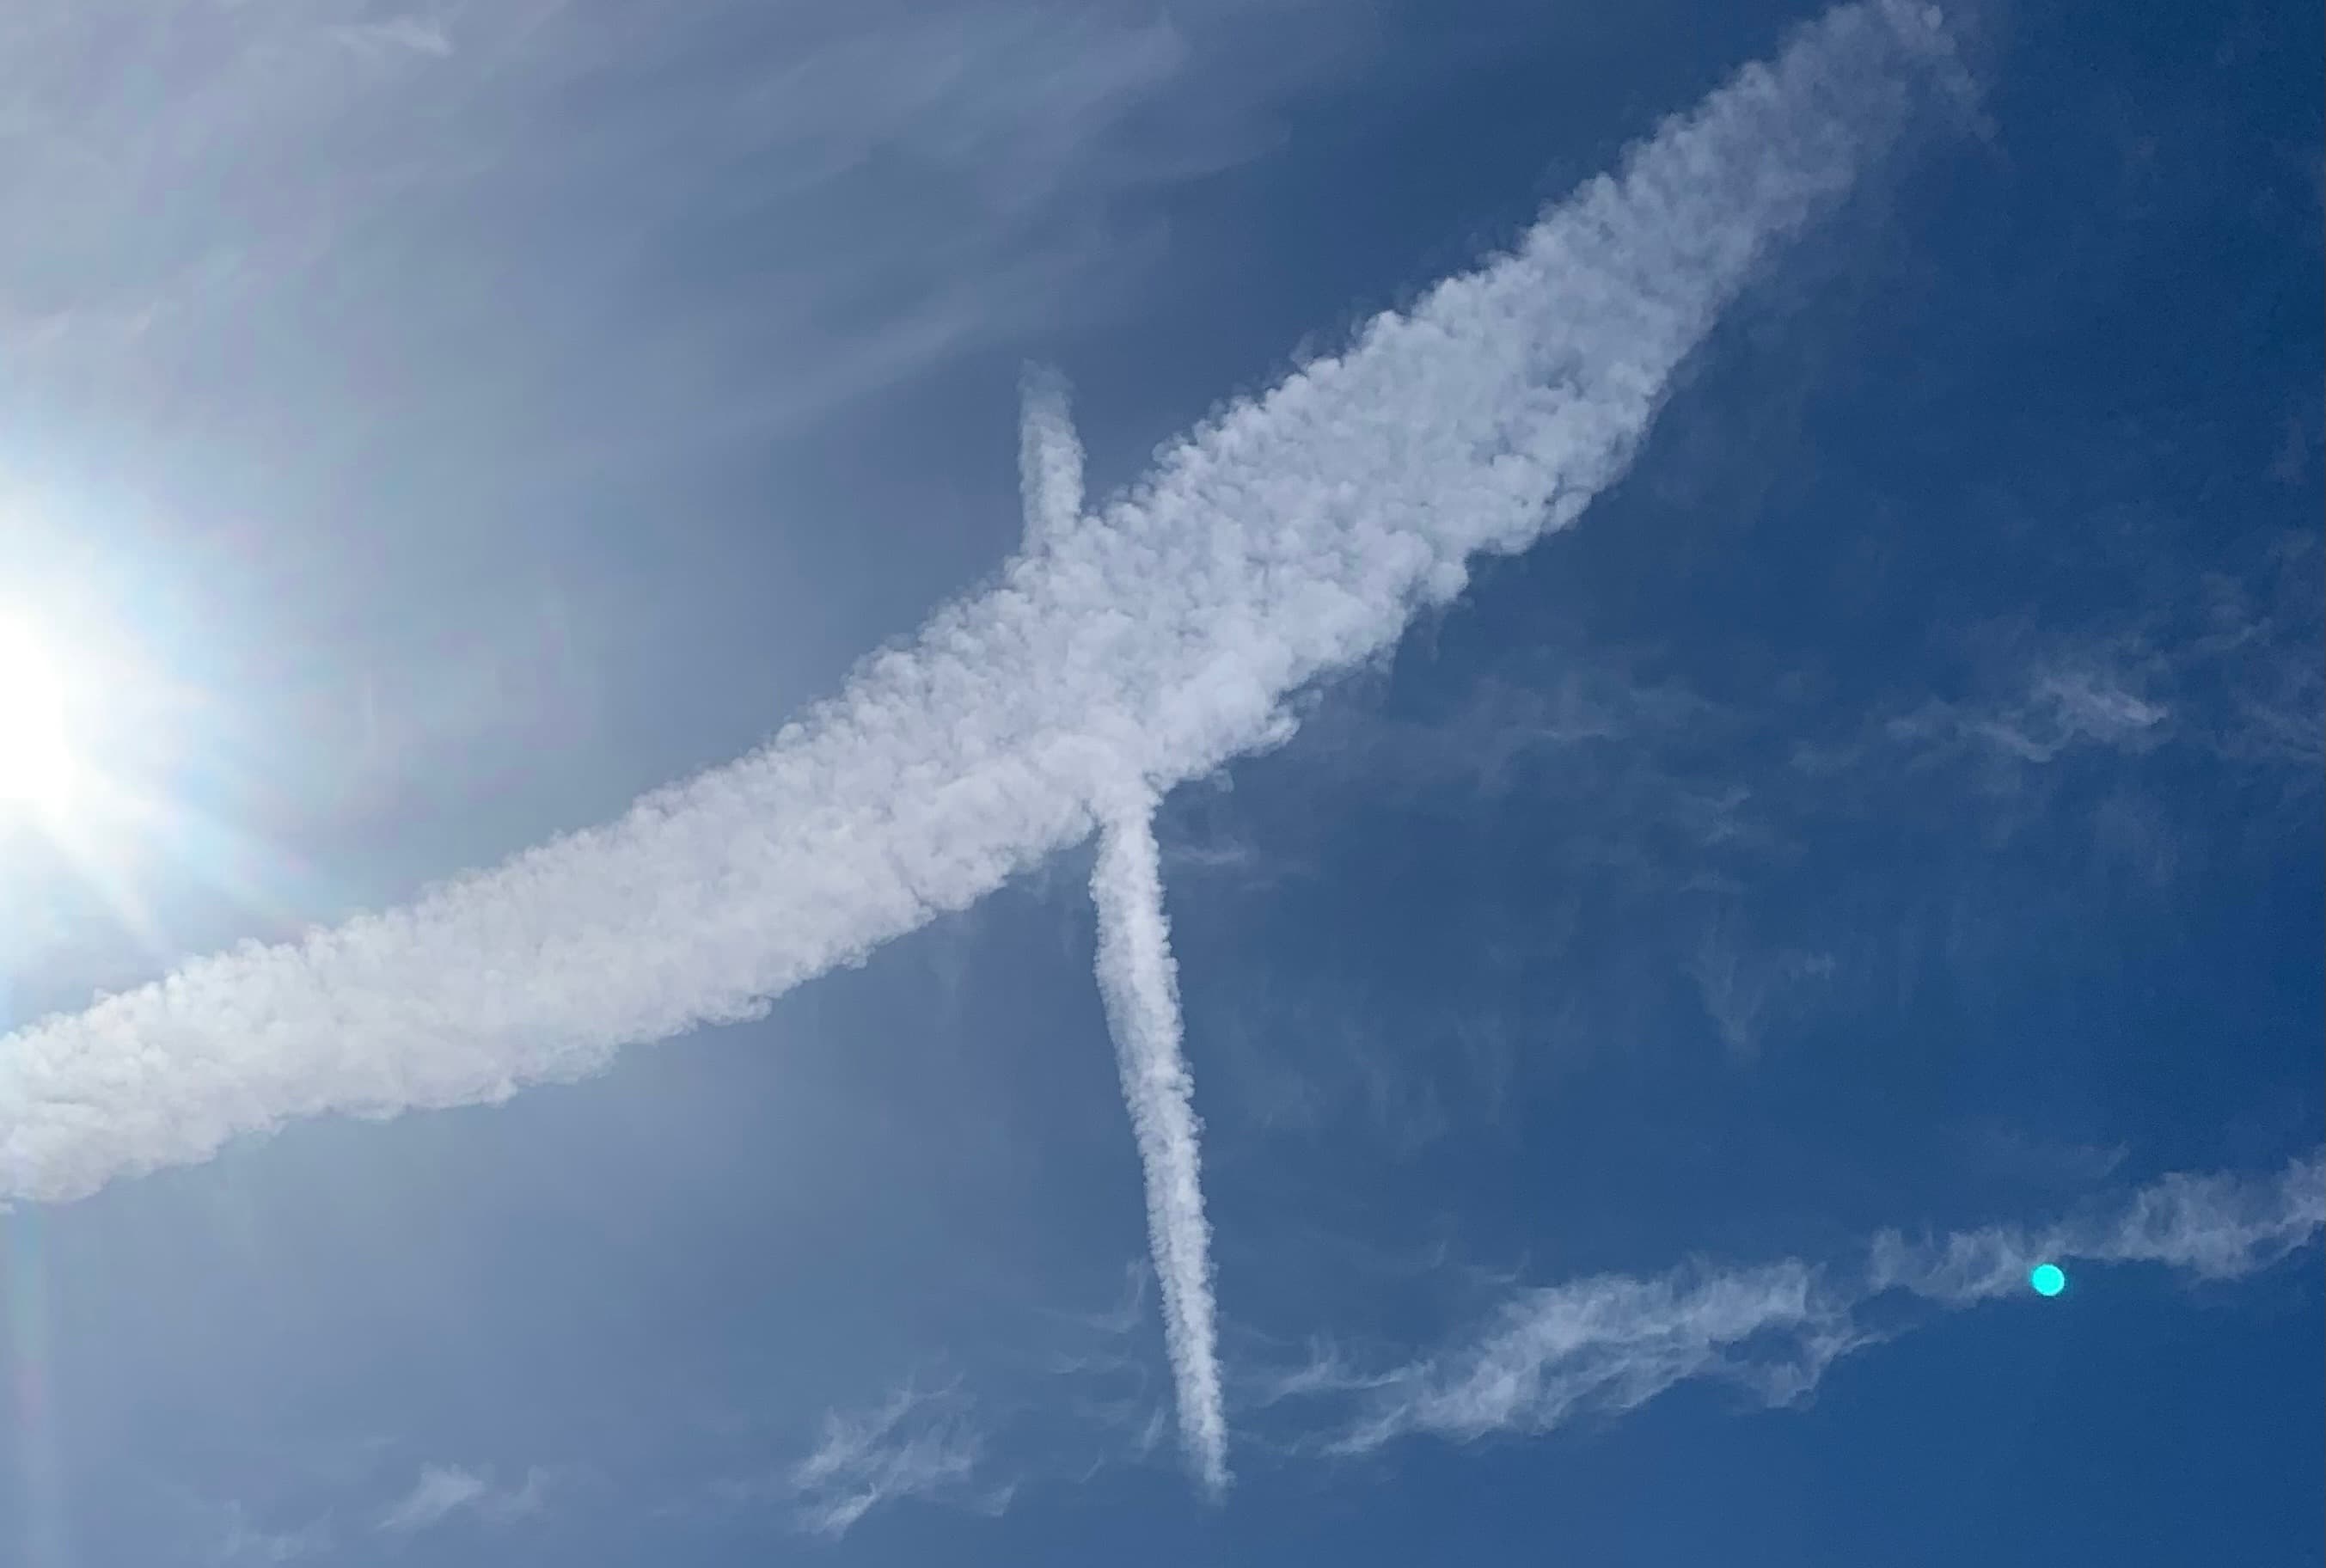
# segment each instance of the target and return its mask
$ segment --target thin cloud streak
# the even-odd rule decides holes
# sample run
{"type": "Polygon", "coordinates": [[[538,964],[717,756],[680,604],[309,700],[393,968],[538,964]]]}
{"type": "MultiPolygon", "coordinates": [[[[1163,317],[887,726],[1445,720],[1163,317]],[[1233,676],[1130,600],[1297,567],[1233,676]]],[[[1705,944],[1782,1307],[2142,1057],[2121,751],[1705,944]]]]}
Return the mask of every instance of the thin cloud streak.
{"type": "Polygon", "coordinates": [[[412,1490],[382,1513],[377,1528],[385,1533],[408,1535],[437,1526],[457,1513],[466,1512],[496,1523],[507,1523],[537,1514],[544,1508],[549,1480],[548,1472],[537,1468],[529,1470],[522,1485],[515,1489],[498,1489],[488,1476],[457,1466],[430,1464],[423,1467],[412,1490]]]}
{"type": "Polygon", "coordinates": [[[646,797],[619,821],[555,840],[396,908],[277,947],[247,947],[23,1031],[0,1045],[0,1199],[71,1199],[119,1177],[209,1157],[231,1137],[322,1113],[366,1115],[504,1099],[521,1087],[597,1071],[617,1049],[763,1013],[770,998],[993,891],[1009,876],[1084,838],[1123,778],[1160,791],[1284,737],[1288,694],[1392,646],[1413,614],[1458,595],[1474,554],[1516,552],[1569,523],[1628,463],[1678,368],[1772,247],[1846,192],[1864,165],[1958,79],[1934,9],[1882,2],[1835,12],[1627,154],[1621,175],[1594,180],[1529,232],[1515,253],[1436,286],[1412,312],[1378,316],[1344,354],[1315,361],[1258,400],[1239,402],[1163,453],[1150,478],[859,667],[844,688],[744,760],[646,797]]]}
{"type": "Polygon", "coordinates": [[[1192,1079],[1182,1048],[1183,1023],[1160,879],[1152,798],[1128,800],[1103,826],[1091,883],[1098,926],[1096,968],[1143,1170],[1150,1243],[1160,1293],[1182,1443],[1201,1484],[1215,1496],[1227,1486],[1225,1416],[1216,1344],[1216,1312],[1209,1231],[1200,1184],[1199,1120],[1194,1109],[1192,1079]]]}
{"type": "Polygon", "coordinates": [[[1962,1306],[2024,1290],[2027,1269],[2043,1259],[2158,1264],[2205,1279],[2233,1279],[2269,1265],[2312,1243],[2326,1222],[2326,1149],[2292,1162],[2274,1180],[2173,1173],[2144,1189],[2122,1209],[2069,1219],[2034,1232],[1998,1227],[1921,1242],[1890,1232],[1875,1239],[1867,1277],[1872,1290],[1903,1288],[1926,1299],[1962,1306]]]}
{"type": "Polygon", "coordinates": [[[333,1542],[329,1518],[313,1520],[297,1529],[270,1529],[255,1523],[248,1509],[238,1502],[203,1507],[202,1512],[213,1517],[216,1532],[204,1556],[216,1568],[238,1568],[242,1565],[276,1565],[327,1555],[333,1542]]]}
{"type": "Polygon", "coordinates": [[[2035,1230],[2000,1226],[1916,1241],[1890,1231],[1873,1239],[1862,1265],[1825,1267],[1795,1258],[1746,1269],[1693,1264],[1651,1280],[1609,1274],[1521,1293],[1505,1302],[1484,1333],[1400,1367],[1365,1371],[1330,1353],[1273,1381],[1277,1398],[1344,1401],[1349,1408],[1327,1446],[1337,1454],[1365,1453],[1405,1435],[1429,1434],[1462,1442],[1501,1433],[1543,1433],[1581,1415],[1618,1414],[1637,1408],[1686,1380],[1726,1382],[1769,1406],[1803,1398],[1838,1358],[1906,1331],[1879,1303],[1901,1296],[1949,1311],[2028,1291],[2028,1270],[2036,1263],[2158,1264],[2207,1281],[2245,1277],[2313,1244],[2326,1223],[2326,1151],[2318,1151],[2272,1177],[2168,1175],[2117,1205],[2035,1230]]]}
{"type": "MultiPolygon", "coordinates": [[[[964,1501],[989,1513],[999,1513],[1008,1502],[1011,1489],[974,1486],[983,1444],[965,1414],[965,1403],[951,1389],[924,1395],[908,1383],[876,1410],[856,1414],[828,1413],[818,1445],[787,1477],[801,1528],[836,1539],[882,1504],[907,1499],[964,1501]]],[[[763,1489],[753,1482],[722,1488],[731,1501],[749,1501],[763,1489]]]]}

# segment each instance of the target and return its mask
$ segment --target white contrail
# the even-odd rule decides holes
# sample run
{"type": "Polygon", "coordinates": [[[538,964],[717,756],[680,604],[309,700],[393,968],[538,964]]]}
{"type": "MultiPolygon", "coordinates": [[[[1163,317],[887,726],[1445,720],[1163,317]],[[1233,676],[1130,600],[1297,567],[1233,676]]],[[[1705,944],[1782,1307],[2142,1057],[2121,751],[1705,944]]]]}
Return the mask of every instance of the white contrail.
{"type": "Polygon", "coordinates": [[[1092,882],[1098,931],[1096,967],[1143,1169],[1151,1248],[1158,1276],[1182,1442],[1201,1482],[1215,1495],[1226,1486],[1226,1425],[1217,1355],[1209,1234],[1199,1181],[1198,1119],[1192,1106],[1192,1080],[1181,1049],[1182,1017],[1162,896],[1152,798],[1132,790],[1103,813],[1092,882]]]}
{"type": "Polygon", "coordinates": [[[0,1043],[0,1199],[69,1199],[120,1175],[208,1157],[231,1136],[327,1111],[368,1115],[503,1098],[521,1085],[591,1072],[619,1047],[758,1013],[771,997],[985,893],[1093,829],[1094,806],[1127,774],[1160,791],[1282,735],[1286,694],[1391,646],[1414,612],[1459,593],[1474,553],[1515,551],[1574,519],[1634,452],[1673,373],[1770,247],[1838,198],[1955,70],[1934,9],[1880,0],[1832,13],[1628,154],[1620,176],[1596,178],[1528,232],[1514,254],[1437,285],[1411,312],[1377,316],[1342,355],[1314,362],[1256,401],[1240,401],[1161,454],[1150,477],[857,668],[845,686],[748,758],[648,796],[615,823],[558,839],[395,908],[304,938],[191,962],[163,980],[34,1024],[0,1043]]]}
{"type": "MultiPolygon", "coordinates": [[[[1182,1444],[1201,1483],[1214,1496],[1225,1489],[1227,1430],[1216,1348],[1215,1305],[1200,1177],[1199,1129],[1182,1042],[1183,1022],[1162,896],[1153,791],[1133,776],[1100,809],[1099,845],[1091,882],[1097,925],[1096,969],[1141,1162],[1152,1256],[1158,1277],[1182,1444]]],[[[1020,448],[1021,488],[1029,552],[1065,538],[1084,506],[1083,451],[1071,422],[1066,383],[1056,370],[1031,368],[1024,377],[1020,448]]]]}

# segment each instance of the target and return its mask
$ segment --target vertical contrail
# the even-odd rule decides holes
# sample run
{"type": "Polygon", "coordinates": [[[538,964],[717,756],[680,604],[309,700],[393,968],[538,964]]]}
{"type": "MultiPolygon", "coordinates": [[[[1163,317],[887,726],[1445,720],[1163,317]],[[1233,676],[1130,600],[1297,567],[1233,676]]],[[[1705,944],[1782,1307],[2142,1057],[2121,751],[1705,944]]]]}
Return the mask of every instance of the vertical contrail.
{"type": "MultiPolygon", "coordinates": [[[[1099,806],[1099,846],[1091,881],[1097,926],[1096,970],[1142,1166],[1151,1253],[1158,1277],[1183,1448],[1204,1487],[1215,1493],[1226,1486],[1226,1430],[1215,1344],[1215,1311],[1191,1078],[1182,1050],[1182,1018],[1161,890],[1152,788],[1130,782],[1099,806]]],[[[1079,519],[1084,502],[1083,452],[1070,418],[1066,381],[1055,370],[1031,367],[1022,381],[1020,474],[1028,551],[1058,539],[1079,519]]]]}
{"type": "Polygon", "coordinates": [[[1158,1275],[1182,1442],[1202,1483],[1215,1493],[1225,1487],[1226,1430],[1217,1357],[1209,1235],[1200,1187],[1199,1121],[1193,1108],[1191,1078],[1185,1059],[1176,971],[1162,901],[1152,795],[1143,790],[1127,791],[1103,817],[1092,886],[1097,918],[1096,971],[1116,1048],[1117,1062],[1143,1167],[1151,1250],[1158,1275]]]}
{"type": "Polygon", "coordinates": [[[1028,551],[1062,538],[1079,518],[1084,504],[1084,453],[1070,419],[1067,385],[1061,375],[1047,367],[1028,367],[1021,380],[1022,405],[1019,462],[1028,551]]]}

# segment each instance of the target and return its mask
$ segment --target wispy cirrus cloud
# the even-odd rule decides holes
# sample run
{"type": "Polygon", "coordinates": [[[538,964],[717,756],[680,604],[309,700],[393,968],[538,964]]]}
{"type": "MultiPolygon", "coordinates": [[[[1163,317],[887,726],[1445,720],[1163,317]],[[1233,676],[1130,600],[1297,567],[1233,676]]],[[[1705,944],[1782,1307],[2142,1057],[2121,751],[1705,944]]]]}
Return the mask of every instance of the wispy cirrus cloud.
{"type": "Polygon", "coordinates": [[[1542,1433],[1582,1416],[1632,1411],[1685,1381],[1729,1384],[1761,1404],[1779,1406],[1808,1395],[1836,1359],[1907,1330],[1907,1325],[1875,1314],[1876,1304],[1896,1297],[1949,1311],[2027,1290],[2027,1270],[2037,1262],[2160,1265],[2203,1280],[2247,1276],[2313,1244],[2326,1223],[2326,1150],[2293,1161],[2274,1177],[2171,1174],[2118,1201],[2044,1227],[1996,1227],[1916,1239],[1891,1231],[1874,1237],[1861,1260],[1825,1265],[1797,1259],[1735,1268],[1698,1261],[1651,1279],[1611,1274],[1519,1292],[1503,1301],[1483,1329],[1412,1361],[1366,1367],[1330,1346],[1269,1381],[1271,1402],[1321,1402],[1335,1414],[1326,1444],[1335,1453],[1364,1453],[1410,1434],[1465,1442],[1500,1433],[1542,1433]]]}
{"type": "Polygon", "coordinates": [[[617,1048],[759,1013],[770,998],[984,894],[1090,832],[1127,777],[1160,791],[1283,737],[1286,695],[1391,646],[1413,613],[1458,595],[1475,554],[1516,551],[1573,520],[1628,462],[1677,369],[1775,244],[1828,208],[1954,78],[1946,36],[1925,7],[1879,3],[1837,11],[1656,134],[1539,223],[1507,257],[1437,285],[1411,312],[1376,317],[1343,354],[1316,361],[1261,398],[1237,404],[1163,453],[1152,475],[858,670],[844,688],[745,760],[647,797],[619,821],[554,841],[399,907],[278,946],[226,954],[9,1037],[0,1073],[0,1196],[54,1200],[85,1194],[116,1176],[208,1157],[230,1137],[319,1113],[368,1115],[503,1099],[525,1085],[596,1071],[617,1048]]]}
{"type": "Polygon", "coordinates": [[[1440,1129],[1444,1050],[1367,1052],[1365,1035],[1512,1038],[1525,1089],[1601,1052],[1722,1050],[1740,1062],[1835,1036],[1842,1022],[1903,1015],[1935,975],[1984,988],[1995,957],[2036,944],[2110,971],[2118,964],[2088,918],[2093,898],[2137,900],[2172,920],[2208,878],[2242,877],[2314,832],[2326,705],[2313,537],[2278,535],[2153,573],[2137,593],[2044,624],[2023,612],[2017,583],[1996,584],[2014,611],[1935,634],[1949,647],[1937,683],[1873,690],[1841,686],[1815,652],[1737,683],[1720,669],[1763,638],[1772,617],[1759,595],[1690,629],[1684,641],[1615,615],[1593,628],[1587,595],[1534,576],[1512,587],[1541,630],[1497,646],[1491,672],[1456,685],[1415,656],[1392,676],[1326,694],[1279,773],[1295,790],[1182,793],[1174,811],[1212,838],[1265,844],[1277,869],[1335,864],[1344,823],[1391,800],[1433,837],[1432,863],[1490,864],[1519,836],[1540,873],[1521,921],[1509,904],[1472,898],[1443,912],[1465,938],[1451,947],[1470,977],[1414,1022],[1395,1017],[1400,1001],[1335,982],[1306,988],[1296,1012],[1269,995],[1301,990],[1297,966],[1275,966],[1257,998],[1283,1022],[1246,1001],[1196,1022],[1211,1037],[1257,1041],[1228,1059],[1231,1113],[1305,1128],[1326,1115],[1377,1115],[1357,1069],[1383,1056],[1425,1136],[1440,1129]],[[1858,874],[1892,855],[1921,868],[1903,881],[1858,874]]]}
{"type": "Polygon", "coordinates": [[[2117,1208],[2098,1209],[2034,1229],[1992,1227],[1929,1239],[1886,1232],[1874,1242],[1866,1280],[1874,1292],[1900,1287],[1926,1299],[1963,1305],[2021,1290],[2029,1266],[2046,1258],[2160,1265],[2205,1279],[2230,1279],[2255,1272],[2311,1245],[2326,1221],[2326,1150],[2292,1162],[2275,1177],[2173,1173],[2139,1190],[2117,1208]]]}
{"type": "Polygon", "coordinates": [[[1795,1002],[1797,991],[1831,980],[1836,960],[1828,953],[1790,950],[1763,952],[1739,942],[1723,923],[1716,923],[1707,933],[1684,967],[1697,986],[1704,1009],[1733,1059],[1750,1060],[1758,1054],[1764,1026],[1795,1002]]]}
{"type": "MultiPolygon", "coordinates": [[[[782,1459],[786,1445],[760,1415],[734,1414],[716,1423],[721,1433],[746,1440],[663,1505],[661,1512],[677,1517],[777,1517],[806,1533],[837,1537],[884,1506],[906,1500],[941,1509],[999,1516],[1031,1490],[1085,1483],[1109,1468],[1168,1463],[1173,1423],[1167,1370],[1151,1347],[1150,1268],[1143,1259],[1127,1265],[1112,1302],[1069,1309],[1037,1300],[976,1365],[957,1370],[924,1368],[890,1384],[877,1399],[837,1403],[824,1411],[805,1451],[782,1459]]],[[[649,1495],[668,1482],[665,1474],[637,1482],[649,1495]]]]}
{"type": "MultiPolygon", "coordinates": [[[[287,400],[309,393],[292,426],[360,443],[362,420],[450,439],[467,417],[528,458],[578,455],[554,426],[628,446],[766,426],[901,375],[964,343],[1103,303],[1143,248],[1109,211],[1122,195],[1237,163],[1270,144],[1285,107],[1348,64],[1340,34],[1298,24],[1297,5],[1054,9],[1014,0],[940,8],[810,3],[773,13],[731,0],[698,0],[650,23],[600,4],[265,0],[173,9],[165,42],[135,3],[35,0],[10,12],[0,68],[13,140],[0,204],[45,218],[0,237],[0,333],[17,384],[58,406],[246,443],[284,425],[287,400]],[[740,271],[702,268],[688,252],[702,243],[754,252],[740,271]],[[359,404],[327,371],[354,358],[369,365],[359,404]],[[522,419],[503,399],[523,387],[540,406],[522,419]]],[[[266,442],[283,461],[304,462],[293,442],[266,442]]]]}
{"type": "Polygon", "coordinates": [[[244,1504],[232,1501],[200,1507],[209,1538],[202,1550],[206,1561],[219,1568],[264,1568],[325,1557],[332,1546],[333,1534],[330,1518],[315,1519],[296,1527],[278,1527],[260,1522],[244,1504]]]}
{"type": "Polygon", "coordinates": [[[497,1486],[490,1473],[447,1464],[423,1464],[412,1489],[381,1512],[376,1528],[392,1535],[410,1535],[434,1527],[457,1516],[467,1516],[503,1525],[539,1514],[545,1506],[552,1479],[544,1468],[529,1469],[522,1482],[513,1487],[497,1486]]]}
{"type": "MultiPolygon", "coordinates": [[[[973,1423],[969,1400],[957,1387],[924,1391],[909,1383],[897,1389],[883,1405],[866,1412],[827,1414],[817,1446],[783,1479],[802,1528],[833,1538],[844,1534],[876,1507],[906,1499],[951,1503],[996,1514],[1008,1504],[1011,1488],[980,1478],[985,1441],[973,1423]]],[[[768,1495],[768,1481],[730,1483],[723,1491],[731,1501],[768,1495]]]]}
{"type": "Polygon", "coordinates": [[[2037,661],[2020,688],[1981,702],[1932,702],[1889,719],[1879,727],[1883,742],[1924,766],[1966,758],[2010,769],[2047,765],[2079,752],[2143,753],[2165,742],[2173,733],[2172,706],[2153,694],[2154,658],[2135,657],[2131,650],[2093,648],[2063,649],[2037,661]]]}
{"type": "Polygon", "coordinates": [[[2168,749],[2197,753],[2230,767],[2281,770],[2298,788],[2315,789],[2316,762],[2326,745],[2326,675],[2320,674],[2326,627],[2312,593],[2318,543],[2312,534],[2279,533],[2239,546],[2230,562],[2170,578],[2171,589],[2125,612],[2082,624],[2044,627],[2018,617],[1977,627],[1963,635],[1970,690],[1957,696],[1924,699],[1873,719],[1862,733],[1800,746],[1794,763],[1810,777],[1853,773],[1887,762],[1926,771],[1966,764],[1980,770],[1990,793],[2024,789],[2034,775],[2080,762],[2136,759],[2168,749]]]}

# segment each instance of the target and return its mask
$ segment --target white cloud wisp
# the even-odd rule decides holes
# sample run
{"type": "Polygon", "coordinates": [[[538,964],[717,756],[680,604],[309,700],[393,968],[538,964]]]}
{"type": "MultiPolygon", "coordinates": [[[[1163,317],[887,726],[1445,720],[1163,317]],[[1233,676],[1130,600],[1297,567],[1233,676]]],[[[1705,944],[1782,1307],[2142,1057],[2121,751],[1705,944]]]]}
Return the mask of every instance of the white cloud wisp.
{"type": "Polygon", "coordinates": [[[550,1477],[539,1467],[529,1470],[522,1485],[514,1489],[498,1489],[489,1477],[458,1466],[430,1464],[423,1467],[412,1489],[382,1513],[377,1528],[385,1533],[408,1535],[437,1526],[456,1513],[470,1513],[495,1523],[507,1523],[538,1514],[544,1507],[550,1477]]]}
{"type": "Polygon", "coordinates": [[[1516,551],[1574,520],[1633,453],[1679,367],[1772,247],[1831,204],[1956,77],[1934,10],[1884,0],[1833,13],[1641,144],[1529,231],[1513,252],[1369,323],[1343,354],[1313,362],[1259,399],[1238,402],[1164,453],[1149,477],[860,667],[844,687],[746,759],[647,796],[618,822],[557,839],[394,908],[277,947],[246,946],[0,1042],[0,1200],[69,1200],[122,1176],[207,1158],[231,1137],[327,1112],[363,1115],[504,1099],[524,1085],[589,1074],[619,1048],[758,1013],[773,997],[992,891],[1010,875],[1085,837],[1122,779],[1161,791],[1283,735],[1285,695],[1393,645],[1412,615],[1462,591],[1472,555],[1516,551]]]}
{"type": "MultiPolygon", "coordinates": [[[[802,1529],[832,1537],[841,1536],[876,1507],[904,1499],[964,1501],[987,1512],[998,1512],[1008,1500],[1009,1488],[977,1487],[976,1471],[983,1445],[968,1422],[963,1401],[952,1390],[926,1395],[907,1384],[876,1410],[858,1414],[828,1413],[817,1447],[787,1477],[802,1529]]],[[[738,1498],[758,1489],[739,1489],[738,1498]]]]}
{"type": "Polygon", "coordinates": [[[1838,1358],[1905,1331],[1897,1321],[1877,1321],[1877,1303],[1903,1299],[1949,1310],[2029,1292],[2028,1271],[2035,1263],[2159,1264],[2206,1281],[2245,1277],[2313,1244],[2326,1221],[2326,1150],[2291,1162],[2275,1177],[2168,1175],[2115,1207],[2042,1228],[1988,1227],[1918,1242],[1887,1232],[1874,1238],[1862,1266],[1823,1267],[1793,1258],[1757,1267],[1721,1269],[1696,1264],[1651,1279],[1605,1275],[1519,1293],[1503,1303],[1484,1332],[1400,1367],[1364,1371],[1330,1354],[1275,1381],[1279,1398],[1349,1402],[1331,1446],[1338,1453],[1366,1453],[1404,1435],[1429,1434],[1462,1442],[1500,1433],[1542,1433],[1581,1415],[1629,1412],[1687,1380],[1718,1379],[1772,1406],[1805,1396],[1838,1358]]]}

